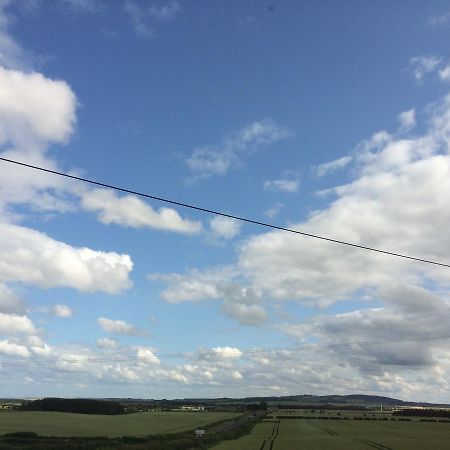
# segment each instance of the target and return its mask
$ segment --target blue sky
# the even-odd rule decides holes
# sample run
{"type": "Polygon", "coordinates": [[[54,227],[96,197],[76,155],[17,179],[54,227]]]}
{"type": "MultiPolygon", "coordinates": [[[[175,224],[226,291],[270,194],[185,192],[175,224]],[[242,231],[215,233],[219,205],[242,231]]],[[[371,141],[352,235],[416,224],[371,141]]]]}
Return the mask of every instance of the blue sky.
{"type": "MultiPolygon", "coordinates": [[[[450,78],[450,11],[447,2],[368,2],[81,0],[0,1],[0,150],[1,156],[172,199],[343,240],[446,262],[450,246],[447,199],[450,193],[450,98],[448,94],[450,78]]],[[[0,314],[1,396],[126,396],[149,397],[276,395],[300,393],[375,393],[415,400],[450,401],[450,355],[447,340],[326,348],[328,344],[450,335],[449,270],[355,250],[142,199],[0,163],[0,314]],[[290,351],[289,347],[320,343],[316,350],[290,351]],[[258,349],[276,347],[287,349],[259,354],[258,349]],[[188,351],[192,356],[166,356],[188,351]]]]}

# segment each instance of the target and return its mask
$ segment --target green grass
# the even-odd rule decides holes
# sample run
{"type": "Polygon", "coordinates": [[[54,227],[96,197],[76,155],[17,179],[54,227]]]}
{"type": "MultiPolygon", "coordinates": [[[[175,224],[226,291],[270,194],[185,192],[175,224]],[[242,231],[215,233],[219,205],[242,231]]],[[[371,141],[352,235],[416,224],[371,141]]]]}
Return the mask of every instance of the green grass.
{"type": "MultiPolygon", "coordinates": [[[[428,449],[439,450],[450,450],[450,424],[442,423],[377,421],[347,421],[303,419],[281,419],[278,436],[274,440],[273,450],[307,449],[312,450],[420,450],[428,449]]],[[[274,424],[266,422],[255,426],[251,434],[238,440],[223,442],[213,448],[215,450],[260,450],[263,441],[267,440],[264,450],[270,450],[270,437],[274,424]]]]}
{"type": "Polygon", "coordinates": [[[84,437],[103,436],[107,437],[130,436],[143,436],[153,434],[175,433],[201,427],[213,422],[230,419],[239,415],[235,413],[221,412],[147,412],[117,416],[89,415],[53,412],[6,412],[0,414],[0,434],[24,431],[29,431],[48,436],[80,436],[84,437]]]}
{"type": "Polygon", "coordinates": [[[221,443],[213,447],[214,450],[259,450],[264,439],[271,434],[273,427],[273,423],[262,422],[255,425],[251,433],[237,440],[222,441],[221,443]]]}

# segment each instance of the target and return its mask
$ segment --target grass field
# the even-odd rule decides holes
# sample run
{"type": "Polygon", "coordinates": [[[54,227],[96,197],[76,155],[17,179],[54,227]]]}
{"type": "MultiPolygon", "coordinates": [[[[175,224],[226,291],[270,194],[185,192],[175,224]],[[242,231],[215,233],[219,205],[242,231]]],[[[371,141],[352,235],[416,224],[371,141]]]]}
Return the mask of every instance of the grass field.
{"type": "Polygon", "coordinates": [[[249,435],[234,441],[223,441],[212,449],[217,450],[285,450],[298,449],[321,450],[368,450],[372,449],[385,450],[450,450],[450,424],[444,423],[377,421],[347,421],[303,419],[281,419],[279,424],[267,422],[257,424],[249,435]],[[278,429],[278,433],[274,432],[274,427],[278,429]],[[266,441],[264,447],[261,445],[266,441]]]}
{"type": "Polygon", "coordinates": [[[115,437],[128,435],[139,436],[154,434],[173,433],[201,427],[214,422],[232,418],[240,415],[235,413],[221,412],[147,412],[114,416],[92,415],[52,412],[6,412],[0,414],[0,434],[23,431],[30,431],[49,436],[81,436],[85,437],[96,436],[115,437]]]}

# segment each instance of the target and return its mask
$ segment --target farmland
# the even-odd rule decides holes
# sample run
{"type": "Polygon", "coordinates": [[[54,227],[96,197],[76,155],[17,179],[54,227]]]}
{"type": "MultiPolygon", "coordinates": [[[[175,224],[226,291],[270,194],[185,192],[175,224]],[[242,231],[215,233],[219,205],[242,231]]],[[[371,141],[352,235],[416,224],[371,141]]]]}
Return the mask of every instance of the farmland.
{"type": "Polygon", "coordinates": [[[332,450],[368,450],[372,449],[385,450],[422,450],[426,448],[437,450],[448,450],[450,439],[450,423],[411,421],[385,420],[371,420],[356,416],[357,421],[348,416],[348,420],[318,419],[312,417],[302,419],[296,418],[294,413],[292,418],[281,418],[277,424],[277,420],[263,422],[255,426],[250,434],[234,441],[224,441],[214,447],[213,450],[234,450],[238,448],[242,450],[285,450],[299,448],[306,448],[312,450],[319,450],[323,449],[332,450]]]}
{"type": "Polygon", "coordinates": [[[228,412],[146,412],[116,416],[92,415],[52,412],[23,412],[15,411],[0,413],[0,434],[26,431],[35,432],[41,435],[56,436],[75,436],[88,437],[95,436],[116,437],[126,435],[131,436],[141,436],[153,434],[176,433],[204,426],[211,423],[236,417],[240,414],[228,412]]]}

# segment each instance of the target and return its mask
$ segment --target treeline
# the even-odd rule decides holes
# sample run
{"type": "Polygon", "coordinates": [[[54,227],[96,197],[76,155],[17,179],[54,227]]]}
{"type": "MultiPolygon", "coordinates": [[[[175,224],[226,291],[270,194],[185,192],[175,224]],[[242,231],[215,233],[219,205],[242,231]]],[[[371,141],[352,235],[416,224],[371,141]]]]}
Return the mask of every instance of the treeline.
{"type": "Polygon", "coordinates": [[[123,414],[125,413],[124,407],[120,403],[113,401],[107,401],[91,399],[74,399],[52,398],[46,398],[38,400],[32,401],[22,404],[20,409],[24,411],[47,411],[68,412],[84,414],[114,415],[123,414]]]}
{"type": "Polygon", "coordinates": [[[435,417],[450,418],[450,410],[426,409],[417,409],[411,408],[413,409],[404,409],[392,412],[392,416],[404,416],[425,417],[435,417]]]}
{"type": "Polygon", "coordinates": [[[316,412],[316,410],[341,410],[362,411],[369,411],[369,408],[363,406],[351,405],[343,405],[321,404],[292,404],[294,405],[286,404],[279,404],[275,405],[278,409],[283,410],[311,410],[311,412],[316,412]]]}

